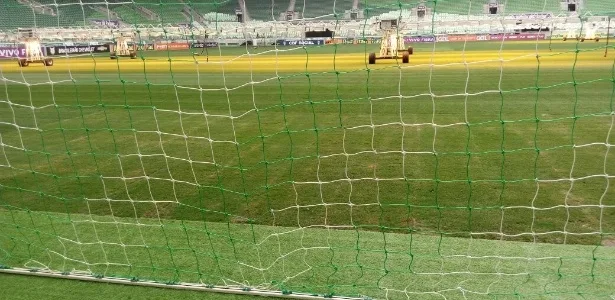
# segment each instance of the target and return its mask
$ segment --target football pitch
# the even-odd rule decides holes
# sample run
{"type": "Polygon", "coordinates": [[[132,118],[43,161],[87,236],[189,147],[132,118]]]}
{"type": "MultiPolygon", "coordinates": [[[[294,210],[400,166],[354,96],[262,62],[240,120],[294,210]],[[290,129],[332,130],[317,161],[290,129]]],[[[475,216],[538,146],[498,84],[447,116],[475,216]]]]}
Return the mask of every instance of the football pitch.
{"type": "Polygon", "coordinates": [[[605,57],[605,42],[507,42],[416,44],[409,64],[387,59],[367,66],[367,52],[377,52],[377,45],[332,45],[302,48],[213,48],[206,51],[141,52],[138,59],[112,59],[102,54],[57,58],[52,68],[35,65],[21,69],[13,59],[0,62],[0,266],[67,272],[81,271],[94,276],[156,281],[173,284],[185,282],[333,296],[362,296],[396,299],[419,298],[511,297],[612,298],[615,257],[615,164],[612,147],[615,143],[615,48],[605,57]]]}

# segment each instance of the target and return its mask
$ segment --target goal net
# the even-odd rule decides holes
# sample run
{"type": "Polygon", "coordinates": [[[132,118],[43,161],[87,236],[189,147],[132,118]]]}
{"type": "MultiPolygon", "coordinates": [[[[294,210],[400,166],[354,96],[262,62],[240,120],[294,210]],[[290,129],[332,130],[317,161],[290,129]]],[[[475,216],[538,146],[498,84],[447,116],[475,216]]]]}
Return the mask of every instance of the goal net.
{"type": "Polygon", "coordinates": [[[493,297],[614,298],[615,249],[615,75],[610,1],[579,1],[577,12],[566,12],[557,1],[477,1],[473,0],[385,1],[211,1],[137,0],[133,1],[5,0],[0,5],[0,268],[3,272],[265,294],[386,299],[493,297]],[[53,64],[33,62],[26,67],[18,28],[32,28],[44,56],[53,59],[53,64]],[[384,36],[404,45],[391,57],[379,57],[384,36]],[[391,30],[380,27],[383,20],[396,25],[391,30]]]}

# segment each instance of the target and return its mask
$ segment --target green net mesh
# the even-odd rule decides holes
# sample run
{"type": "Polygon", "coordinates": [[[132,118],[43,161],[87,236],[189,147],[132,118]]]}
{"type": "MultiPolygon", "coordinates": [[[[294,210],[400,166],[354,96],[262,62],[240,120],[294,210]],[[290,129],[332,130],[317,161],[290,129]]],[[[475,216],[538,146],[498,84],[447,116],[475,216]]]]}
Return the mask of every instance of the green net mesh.
{"type": "Polygon", "coordinates": [[[282,293],[395,299],[489,297],[606,298],[615,296],[615,161],[611,149],[615,140],[615,69],[611,43],[610,1],[579,1],[577,13],[566,12],[559,1],[499,1],[496,16],[486,15],[490,1],[234,1],[142,0],[135,1],[3,0],[0,4],[0,51],[19,44],[17,27],[36,28],[53,66],[34,64],[20,68],[17,58],[3,52],[0,72],[0,269],[33,271],[230,288],[268,290],[282,293]],[[413,52],[406,64],[402,55],[368,64],[370,53],[379,54],[383,33],[377,22],[401,17],[401,24],[390,34],[403,36],[413,52]],[[110,60],[109,48],[96,48],[111,43],[113,52],[123,35],[136,45],[135,60],[128,54],[110,60]],[[333,31],[332,39],[305,39],[305,31],[333,31]],[[65,43],[97,45],[73,53],[65,43]],[[533,32],[521,32],[516,22],[535,23],[533,32]]]}

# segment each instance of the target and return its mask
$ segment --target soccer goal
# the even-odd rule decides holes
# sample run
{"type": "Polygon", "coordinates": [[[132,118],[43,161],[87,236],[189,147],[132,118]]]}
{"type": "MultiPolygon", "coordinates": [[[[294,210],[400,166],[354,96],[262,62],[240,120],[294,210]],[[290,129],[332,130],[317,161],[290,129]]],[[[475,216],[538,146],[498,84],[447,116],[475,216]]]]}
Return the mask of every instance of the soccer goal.
{"type": "Polygon", "coordinates": [[[615,295],[615,55],[608,37],[614,33],[610,19],[611,0],[580,1],[575,12],[565,11],[557,0],[277,1],[98,1],[5,1],[0,3],[0,273],[32,275],[143,286],[293,298],[380,299],[551,298],[612,299],[615,295]],[[20,67],[25,51],[12,41],[19,37],[19,28],[32,28],[39,56],[54,62],[20,67]],[[395,53],[373,65],[369,53],[380,53],[384,38],[395,37],[395,53]],[[385,20],[399,20],[399,25],[385,35],[378,25],[385,20]],[[587,34],[592,42],[566,38],[568,29],[587,34]]]}

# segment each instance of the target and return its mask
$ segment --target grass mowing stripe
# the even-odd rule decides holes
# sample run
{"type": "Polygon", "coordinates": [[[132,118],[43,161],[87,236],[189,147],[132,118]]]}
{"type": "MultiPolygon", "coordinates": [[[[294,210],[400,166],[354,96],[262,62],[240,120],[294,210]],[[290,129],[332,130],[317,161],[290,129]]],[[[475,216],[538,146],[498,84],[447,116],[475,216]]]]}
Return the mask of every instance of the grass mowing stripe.
{"type": "MultiPolygon", "coordinates": [[[[363,292],[383,296],[374,282],[383,281],[392,294],[402,291],[421,293],[423,289],[438,281],[436,292],[446,293],[447,289],[463,288],[474,292],[478,281],[495,283],[487,294],[492,296],[511,295],[516,288],[521,296],[536,296],[534,287],[548,285],[549,293],[556,296],[590,293],[595,296],[607,296],[611,292],[609,267],[615,262],[615,256],[609,247],[598,249],[594,246],[538,244],[425,235],[370,232],[361,232],[361,249],[355,246],[357,231],[311,228],[302,229],[254,225],[207,223],[204,231],[202,222],[147,219],[117,218],[102,216],[74,215],[69,219],[64,214],[24,211],[13,209],[0,211],[0,223],[3,228],[0,239],[2,261],[8,265],[23,265],[33,269],[50,268],[67,272],[74,270],[86,270],[105,276],[146,279],[193,282],[201,276],[205,284],[242,286],[259,283],[275,289],[301,290],[306,285],[314,288],[311,293],[328,293],[332,273],[336,275],[334,282],[352,282],[362,269],[363,276],[356,288],[363,292]],[[197,270],[195,254],[201,260],[210,260],[219,255],[221,270],[197,270]],[[173,251],[174,265],[168,260],[160,259],[152,266],[148,256],[141,255],[147,247],[154,255],[170,255],[169,250],[173,251]],[[237,253],[213,252],[228,247],[226,230],[232,231],[237,253]],[[288,277],[284,271],[283,264],[287,270],[315,272],[310,276],[288,277]],[[570,291],[568,287],[571,281],[586,283],[581,291],[570,291]],[[412,242],[412,264],[407,253],[409,242],[412,242]],[[168,233],[167,239],[156,233],[162,230],[168,233]],[[361,264],[357,265],[354,252],[360,255],[361,264]],[[337,255],[322,255],[331,248],[337,255]],[[83,248],[83,257],[75,251],[77,247],[83,248]],[[434,267],[442,263],[446,266],[442,271],[434,267]],[[187,246],[185,236],[194,243],[187,246]],[[107,257],[103,257],[101,248],[105,248],[107,257]],[[282,250],[282,256],[277,256],[279,246],[282,250]],[[305,257],[303,264],[295,258],[305,257]],[[79,234],[80,242],[75,241],[75,234],[79,234]],[[532,279],[527,283],[525,278],[531,274],[532,279]],[[126,257],[116,251],[126,251],[126,257]],[[387,248],[377,247],[386,242],[387,248]],[[203,241],[209,238],[212,244],[203,241]]],[[[337,292],[354,290],[354,286],[347,286],[337,292]]]]}

